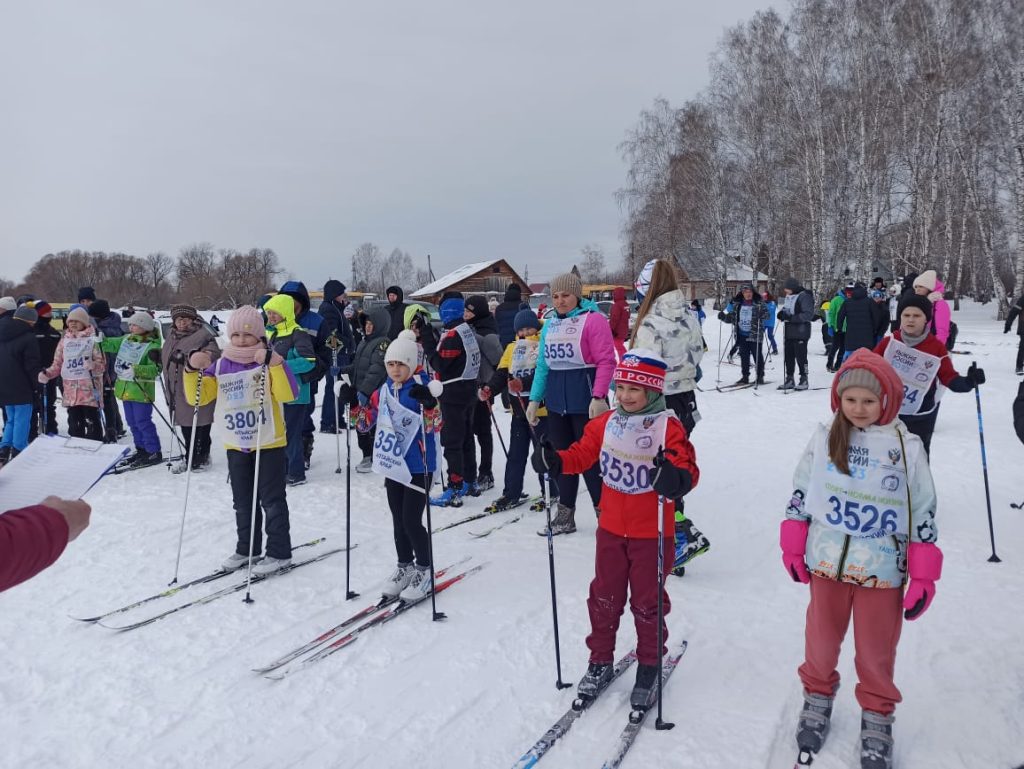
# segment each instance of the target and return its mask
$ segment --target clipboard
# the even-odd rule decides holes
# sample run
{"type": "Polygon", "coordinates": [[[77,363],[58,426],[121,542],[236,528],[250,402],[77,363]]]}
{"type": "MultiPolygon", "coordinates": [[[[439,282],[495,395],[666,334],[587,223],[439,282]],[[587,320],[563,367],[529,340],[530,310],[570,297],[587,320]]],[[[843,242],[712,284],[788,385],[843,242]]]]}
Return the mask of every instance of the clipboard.
{"type": "Polygon", "coordinates": [[[82,438],[54,436],[40,436],[15,458],[0,470],[0,507],[9,510],[38,504],[46,497],[52,495],[67,499],[79,499],[89,492],[104,475],[129,453],[129,448],[118,444],[107,444],[82,438]]]}

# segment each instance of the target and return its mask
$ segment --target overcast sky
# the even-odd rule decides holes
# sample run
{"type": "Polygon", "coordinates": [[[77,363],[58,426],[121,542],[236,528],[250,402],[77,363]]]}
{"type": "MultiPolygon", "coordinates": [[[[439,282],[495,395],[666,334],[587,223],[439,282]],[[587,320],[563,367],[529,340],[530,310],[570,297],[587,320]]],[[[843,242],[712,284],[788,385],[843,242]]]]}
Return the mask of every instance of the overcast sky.
{"type": "Polygon", "coordinates": [[[599,243],[612,262],[619,260],[621,215],[613,196],[626,171],[616,148],[639,112],[661,94],[677,105],[707,85],[707,59],[725,29],[770,4],[760,0],[694,0],[547,2],[386,2],[211,0],[12,2],[0,9],[0,275],[17,281],[42,254],[72,248],[176,255],[181,245],[206,240],[218,247],[272,247],[292,275],[319,286],[328,277],[350,278],[350,254],[363,241],[409,250],[418,266],[430,252],[437,275],[468,262],[501,257],[539,281],[569,267],[587,242],[599,243]]]}

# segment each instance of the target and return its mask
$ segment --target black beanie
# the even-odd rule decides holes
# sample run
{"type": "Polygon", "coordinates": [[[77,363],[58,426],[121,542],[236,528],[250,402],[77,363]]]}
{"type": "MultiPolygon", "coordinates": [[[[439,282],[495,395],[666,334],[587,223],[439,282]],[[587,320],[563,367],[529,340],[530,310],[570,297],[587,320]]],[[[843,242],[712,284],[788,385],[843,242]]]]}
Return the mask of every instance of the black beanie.
{"type": "Polygon", "coordinates": [[[80,303],[85,300],[92,301],[96,301],[96,297],[95,290],[90,286],[80,287],[78,291],[78,302],[80,303]]]}
{"type": "Polygon", "coordinates": [[[800,284],[798,280],[794,277],[790,277],[785,280],[784,284],[784,288],[789,290],[794,293],[797,293],[800,289],[800,284]]]}
{"type": "Polygon", "coordinates": [[[346,292],[346,288],[342,282],[332,279],[325,282],[323,291],[325,301],[332,301],[346,292]]]}
{"type": "Polygon", "coordinates": [[[88,311],[90,316],[99,320],[105,319],[110,313],[110,308],[109,303],[105,300],[100,299],[95,301],[89,306],[88,311]]]}
{"type": "Polygon", "coordinates": [[[509,302],[519,302],[522,298],[522,289],[518,284],[513,283],[506,288],[504,296],[504,301],[509,302]]]}
{"type": "Polygon", "coordinates": [[[931,321],[933,312],[932,303],[926,296],[921,296],[914,293],[906,293],[901,298],[898,305],[898,310],[897,317],[900,318],[903,312],[906,307],[916,307],[924,313],[927,322],[931,321]]]}
{"type": "Polygon", "coordinates": [[[481,295],[471,295],[465,302],[465,307],[473,312],[474,320],[485,318],[491,315],[487,298],[481,295]]]}

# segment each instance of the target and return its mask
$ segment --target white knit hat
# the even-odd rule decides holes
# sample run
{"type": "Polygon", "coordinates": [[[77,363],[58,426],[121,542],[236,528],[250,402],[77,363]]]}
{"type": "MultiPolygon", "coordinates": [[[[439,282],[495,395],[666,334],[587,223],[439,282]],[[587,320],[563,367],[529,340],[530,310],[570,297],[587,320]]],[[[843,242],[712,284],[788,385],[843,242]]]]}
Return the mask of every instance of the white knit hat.
{"type": "Polygon", "coordinates": [[[0,298],[0,310],[8,312],[12,312],[16,310],[18,306],[16,300],[12,297],[9,296],[0,298]]]}
{"type": "Polygon", "coordinates": [[[153,332],[156,328],[155,320],[147,313],[142,311],[136,311],[128,320],[128,326],[135,325],[147,332],[153,332]]]}
{"type": "Polygon", "coordinates": [[[418,359],[418,350],[415,333],[410,330],[403,330],[389,345],[385,353],[385,362],[398,361],[409,367],[411,371],[416,371],[418,359]]]}
{"type": "Polygon", "coordinates": [[[936,287],[937,275],[935,270],[926,270],[918,275],[913,284],[914,287],[923,287],[927,289],[929,293],[935,291],[936,287]]]}

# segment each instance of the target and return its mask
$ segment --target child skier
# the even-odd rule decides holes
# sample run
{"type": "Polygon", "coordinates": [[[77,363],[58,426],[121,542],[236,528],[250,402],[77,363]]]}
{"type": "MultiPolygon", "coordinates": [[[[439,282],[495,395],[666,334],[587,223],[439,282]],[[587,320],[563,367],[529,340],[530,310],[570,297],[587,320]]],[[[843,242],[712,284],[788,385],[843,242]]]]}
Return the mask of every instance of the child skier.
{"type": "Polygon", "coordinates": [[[358,343],[353,362],[349,365],[341,368],[341,372],[349,377],[350,383],[344,383],[338,387],[339,407],[343,411],[345,402],[359,411],[356,416],[357,442],[362,452],[363,458],[356,468],[359,473],[371,473],[374,437],[373,428],[375,421],[369,399],[387,379],[385,356],[389,343],[390,314],[386,306],[378,306],[372,310],[365,323],[363,339],[358,343]]]}
{"type": "Polygon", "coordinates": [[[906,293],[901,299],[899,308],[900,328],[890,337],[885,337],[874,350],[891,364],[903,382],[905,395],[899,409],[900,417],[910,432],[921,438],[926,454],[930,456],[930,444],[942,395],[946,388],[958,392],[970,392],[974,387],[985,383],[984,370],[973,365],[966,376],[960,376],[953,367],[947,349],[935,335],[928,330],[931,318],[932,304],[927,297],[906,293]]]}
{"type": "Polygon", "coordinates": [[[125,417],[131,431],[136,450],[135,454],[125,460],[127,467],[138,468],[159,464],[162,460],[160,439],[152,419],[155,394],[155,382],[160,373],[161,345],[155,335],[156,322],[147,312],[137,311],[128,320],[129,335],[104,339],[100,344],[103,351],[114,355],[115,397],[123,402],[125,417]]]}
{"type": "Polygon", "coordinates": [[[286,363],[300,385],[297,397],[284,403],[284,418],[286,426],[287,483],[290,487],[306,483],[303,431],[311,399],[311,385],[319,376],[316,366],[316,355],[313,336],[295,321],[295,299],[287,294],[277,294],[266,302],[263,309],[267,317],[270,346],[286,363]]]}
{"type": "MultiPolygon", "coordinates": [[[[603,483],[596,541],[595,575],[587,602],[592,630],[586,641],[590,652],[590,664],[577,689],[581,698],[594,698],[611,679],[616,634],[628,591],[636,628],[638,668],[630,704],[635,710],[650,707],[665,648],[657,649],[657,608],[659,592],[672,565],[674,546],[672,535],[675,500],[687,494],[700,478],[694,451],[678,418],[667,408],[663,394],[667,365],[651,351],[639,348],[627,352],[614,372],[617,407],[587,422],[582,438],[565,450],[557,451],[546,440],[532,459],[537,472],[579,474],[600,460],[603,483]],[[659,512],[664,533],[663,573],[657,576],[659,512]]],[[[671,609],[668,594],[663,594],[665,614],[671,609]]]]}
{"type": "Polygon", "coordinates": [[[432,476],[436,469],[436,442],[431,435],[424,435],[424,423],[432,424],[432,417],[429,412],[437,407],[436,396],[442,392],[441,382],[429,380],[425,373],[414,374],[418,356],[417,345],[410,332],[404,331],[388,345],[385,355],[388,379],[373,395],[373,405],[377,413],[376,437],[373,447],[373,471],[385,477],[385,488],[392,519],[398,566],[387,580],[383,592],[384,597],[413,601],[430,595],[432,566],[427,533],[422,518],[432,476]]]}
{"type": "Polygon", "coordinates": [[[861,768],[892,769],[892,715],[901,696],[892,679],[902,619],[914,620],[928,609],[941,573],[942,553],[936,545],[936,496],[923,444],[897,419],[904,387],[892,366],[877,354],[861,348],[843,363],[832,385],[832,421],[818,426],[794,473],[794,491],[779,532],[784,566],[794,581],[811,584],[805,632],[806,657],[798,672],[803,685],[804,703],[796,733],[801,765],[809,765],[827,737],[834,698],[841,678],[835,667],[852,613],[859,683],[854,691],[861,708],[861,768]],[[909,587],[904,597],[903,587],[909,576],[909,587]]]}
{"type": "Polygon", "coordinates": [[[63,383],[62,401],[68,412],[69,436],[101,441],[104,437],[100,413],[103,375],[106,369],[106,359],[99,347],[99,341],[85,309],[79,307],[70,311],[66,320],[66,330],[56,349],[52,364],[39,374],[39,381],[44,384],[60,376],[63,383]]]}
{"type": "Polygon", "coordinates": [[[261,515],[266,512],[267,557],[252,568],[254,574],[270,574],[291,564],[290,524],[286,493],[288,459],[286,453],[287,437],[283,403],[294,402],[301,390],[298,377],[278,353],[268,348],[265,330],[260,312],[250,305],[233,310],[227,324],[228,344],[214,365],[208,352],[198,351],[189,355],[184,380],[184,392],[193,408],[199,370],[203,372],[200,406],[217,401],[224,438],[236,520],[237,542],[235,550],[221,565],[224,570],[231,571],[245,566],[248,561],[251,535],[253,559],[262,554],[261,515]],[[259,458],[259,469],[255,531],[250,530],[257,454],[259,458]]]}
{"type": "MultiPolygon", "coordinates": [[[[495,512],[520,506],[528,455],[530,451],[531,439],[530,426],[526,417],[526,409],[538,359],[541,323],[532,310],[519,310],[514,319],[517,339],[507,346],[489,383],[479,388],[480,400],[487,401],[507,390],[511,396],[512,420],[502,495],[485,508],[485,512],[495,512]]],[[[538,440],[547,435],[547,409],[539,408],[537,425],[533,428],[538,440]]],[[[557,505],[555,485],[552,477],[549,490],[553,503],[557,505]]]]}

